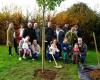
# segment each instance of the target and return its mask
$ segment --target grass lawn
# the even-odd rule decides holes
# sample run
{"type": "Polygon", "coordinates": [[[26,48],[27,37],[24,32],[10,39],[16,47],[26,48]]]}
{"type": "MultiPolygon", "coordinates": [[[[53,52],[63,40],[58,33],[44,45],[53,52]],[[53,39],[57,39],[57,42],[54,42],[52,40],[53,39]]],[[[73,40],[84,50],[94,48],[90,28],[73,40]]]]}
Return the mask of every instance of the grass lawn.
{"type": "MultiPolygon", "coordinates": [[[[18,55],[17,57],[15,53],[13,49],[13,56],[9,56],[8,53],[7,47],[3,46],[0,46],[0,80],[44,80],[38,77],[34,77],[34,72],[36,69],[40,69],[41,67],[41,55],[39,59],[40,60],[34,61],[33,61],[30,59],[28,59],[20,61],[18,59],[18,55]]],[[[61,69],[56,69],[52,66],[54,66],[54,63],[50,63],[46,61],[45,64],[45,69],[49,69],[53,70],[57,72],[56,79],[54,80],[79,80],[78,78],[77,69],[77,65],[71,64],[69,64],[63,65],[63,63],[61,62],[58,63],[61,64],[65,67],[61,69]]],[[[97,63],[96,55],[94,51],[88,51],[87,58],[87,64],[91,64],[96,65],[97,63]]]]}

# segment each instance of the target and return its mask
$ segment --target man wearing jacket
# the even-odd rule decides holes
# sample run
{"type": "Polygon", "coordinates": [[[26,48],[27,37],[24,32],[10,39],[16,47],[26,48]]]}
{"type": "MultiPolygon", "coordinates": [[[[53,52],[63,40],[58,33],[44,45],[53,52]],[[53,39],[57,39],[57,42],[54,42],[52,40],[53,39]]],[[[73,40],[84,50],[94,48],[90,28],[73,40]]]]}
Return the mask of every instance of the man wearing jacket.
{"type": "Polygon", "coordinates": [[[33,29],[32,24],[31,22],[28,22],[27,27],[28,28],[24,29],[23,34],[23,38],[25,38],[27,36],[31,37],[30,38],[30,40],[29,40],[31,43],[32,45],[33,40],[36,39],[37,39],[35,30],[33,29]]]}

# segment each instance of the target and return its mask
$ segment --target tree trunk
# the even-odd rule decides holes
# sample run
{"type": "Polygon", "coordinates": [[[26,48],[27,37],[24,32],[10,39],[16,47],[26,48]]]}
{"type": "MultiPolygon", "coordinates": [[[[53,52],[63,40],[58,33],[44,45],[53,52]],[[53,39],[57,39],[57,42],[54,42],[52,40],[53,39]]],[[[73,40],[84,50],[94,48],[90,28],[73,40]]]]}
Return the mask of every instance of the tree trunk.
{"type": "Polygon", "coordinates": [[[42,74],[44,71],[44,60],[45,48],[45,4],[43,7],[43,21],[42,34],[42,74]]]}

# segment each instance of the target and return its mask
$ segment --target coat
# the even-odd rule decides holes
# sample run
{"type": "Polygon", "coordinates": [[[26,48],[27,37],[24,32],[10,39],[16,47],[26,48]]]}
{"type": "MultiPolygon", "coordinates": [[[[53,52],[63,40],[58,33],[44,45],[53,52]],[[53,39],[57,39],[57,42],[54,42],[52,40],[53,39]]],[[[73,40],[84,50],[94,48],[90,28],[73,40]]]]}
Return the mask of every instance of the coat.
{"type": "Polygon", "coordinates": [[[61,48],[63,52],[68,52],[69,46],[67,43],[62,42],[61,44],[61,48]]]}
{"type": "Polygon", "coordinates": [[[32,43],[35,38],[37,41],[37,38],[35,30],[32,28],[26,28],[25,30],[24,28],[23,34],[23,38],[25,38],[27,36],[31,37],[30,38],[30,40],[28,40],[32,43]]]}
{"type": "MultiPolygon", "coordinates": [[[[64,37],[64,31],[62,30],[59,31],[58,40],[58,42],[60,45],[63,41],[64,37]]],[[[54,35],[54,36],[57,40],[57,35],[55,30],[54,35]]]]}
{"type": "Polygon", "coordinates": [[[69,31],[69,32],[66,33],[65,36],[68,40],[68,44],[72,45],[72,47],[77,40],[78,36],[74,33],[69,31]]]}
{"type": "Polygon", "coordinates": [[[7,32],[7,46],[12,46],[10,47],[14,46],[14,40],[13,33],[14,35],[14,30],[10,29],[8,29],[7,32]]]}
{"type": "Polygon", "coordinates": [[[37,39],[38,43],[40,40],[40,29],[38,28],[35,29],[37,39]]]}
{"type": "Polygon", "coordinates": [[[54,36],[54,31],[51,27],[47,27],[45,31],[46,37],[46,41],[51,42],[54,36]]]}

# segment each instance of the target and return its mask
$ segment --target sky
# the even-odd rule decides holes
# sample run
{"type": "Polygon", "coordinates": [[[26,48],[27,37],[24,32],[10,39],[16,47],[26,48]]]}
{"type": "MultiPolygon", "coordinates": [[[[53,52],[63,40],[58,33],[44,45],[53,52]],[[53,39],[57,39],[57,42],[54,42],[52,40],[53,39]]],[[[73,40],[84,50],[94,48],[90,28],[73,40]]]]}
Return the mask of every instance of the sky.
{"type": "MultiPolygon", "coordinates": [[[[4,6],[10,7],[14,6],[18,6],[18,9],[19,7],[22,11],[22,13],[26,14],[27,11],[31,12],[29,13],[34,12],[32,13],[36,12],[37,9],[38,11],[38,6],[36,2],[36,0],[0,0],[0,10],[2,10],[2,8],[6,7],[4,6]]],[[[70,8],[73,4],[81,2],[85,3],[92,9],[98,12],[100,12],[100,1],[98,0],[65,0],[65,1],[61,3],[60,7],[57,7],[55,10],[55,11],[60,12],[66,10],[68,9],[66,8],[70,8]]]]}

